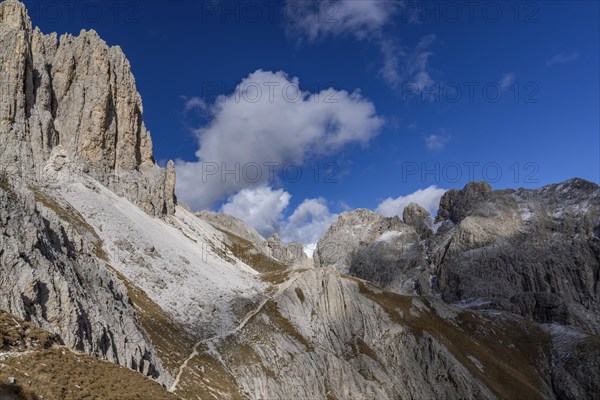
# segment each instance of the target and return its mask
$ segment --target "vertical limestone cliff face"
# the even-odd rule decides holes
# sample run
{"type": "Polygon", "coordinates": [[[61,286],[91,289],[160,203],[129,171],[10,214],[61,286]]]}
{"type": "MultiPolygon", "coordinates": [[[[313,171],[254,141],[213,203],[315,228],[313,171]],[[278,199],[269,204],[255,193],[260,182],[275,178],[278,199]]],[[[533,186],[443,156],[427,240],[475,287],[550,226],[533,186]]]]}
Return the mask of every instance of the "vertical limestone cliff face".
{"type": "Polygon", "coordinates": [[[468,184],[463,190],[447,192],[441,200],[439,213],[437,218],[441,225],[430,246],[432,261],[436,266],[438,289],[444,300],[451,303],[476,304],[482,308],[505,310],[526,316],[539,323],[555,323],[574,326],[596,335],[600,332],[600,186],[580,179],[573,179],[560,184],[550,185],[534,190],[493,190],[486,184],[468,184]]]}
{"type": "Polygon", "coordinates": [[[104,245],[97,232],[71,205],[48,189],[54,182],[60,188],[72,179],[84,177],[90,182],[96,181],[134,203],[151,216],[163,217],[174,213],[176,200],[174,195],[175,173],[173,162],[164,170],[154,162],[151,138],[142,121],[142,105],[128,61],[119,47],[110,47],[92,31],[82,31],[79,36],[64,35],[58,39],[56,34],[45,35],[33,28],[24,5],[18,1],[8,0],[0,4],[0,308],[56,335],[62,343],[74,349],[132,368],[167,384],[171,378],[164,369],[146,332],[140,323],[123,278],[114,271],[104,245]]]}
{"type": "Polygon", "coordinates": [[[174,196],[175,170],[171,162],[166,170],[156,165],[153,154],[151,137],[142,120],[142,104],[128,60],[119,47],[110,47],[93,31],[82,31],[79,36],[63,35],[58,40],[56,34],[45,35],[32,27],[25,8],[19,1],[6,1],[0,4],[0,143],[0,163],[5,170],[25,176],[31,180],[44,182],[44,167],[53,158],[60,156],[72,171],[88,174],[118,194],[125,197],[152,215],[173,214],[176,201],[174,196]]]}

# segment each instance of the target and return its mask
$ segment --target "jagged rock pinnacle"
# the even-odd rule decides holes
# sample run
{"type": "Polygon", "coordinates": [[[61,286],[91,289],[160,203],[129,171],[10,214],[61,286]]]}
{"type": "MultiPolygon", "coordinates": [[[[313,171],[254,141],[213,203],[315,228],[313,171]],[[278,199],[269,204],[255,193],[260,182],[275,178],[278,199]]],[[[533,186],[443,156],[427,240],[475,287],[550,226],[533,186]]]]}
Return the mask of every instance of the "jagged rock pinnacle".
{"type": "Polygon", "coordinates": [[[0,56],[2,60],[0,82],[1,91],[0,106],[0,162],[2,169],[41,181],[39,174],[49,160],[54,146],[61,145],[64,151],[67,165],[72,171],[85,173],[138,205],[149,214],[160,215],[174,212],[174,165],[165,170],[156,165],[153,154],[151,137],[142,120],[143,106],[129,62],[119,47],[109,47],[94,30],[82,31],[79,36],[62,35],[58,41],[56,34],[44,35],[37,28],[33,31],[24,4],[11,0],[0,3],[0,56]]]}
{"type": "Polygon", "coordinates": [[[26,7],[20,1],[14,0],[6,0],[0,4],[0,22],[1,24],[16,30],[31,30],[31,23],[27,13],[26,7]]]}

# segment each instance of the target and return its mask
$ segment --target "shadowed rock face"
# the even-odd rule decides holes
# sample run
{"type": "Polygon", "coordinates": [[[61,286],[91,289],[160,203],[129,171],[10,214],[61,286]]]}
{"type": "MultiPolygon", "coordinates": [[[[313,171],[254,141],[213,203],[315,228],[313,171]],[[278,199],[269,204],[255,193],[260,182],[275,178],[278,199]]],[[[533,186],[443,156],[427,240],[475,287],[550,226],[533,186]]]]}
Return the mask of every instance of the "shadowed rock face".
{"type": "Polygon", "coordinates": [[[410,226],[412,226],[422,239],[429,239],[433,234],[432,226],[432,222],[430,214],[427,210],[415,203],[411,203],[403,209],[403,222],[410,226]]]}
{"type": "Polygon", "coordinates": [[[469,185],[460,191],[446,193],[442,201],[443,206],[437,220],[444,221],[431,245],[432,260],[436,266],[440,293],[446,302],[469,301],[477,298],[489,303],[486,307],[506,310],[527,316],[538,322],[555,322],[566,325],[573,325],[596,334],[600,332],[600,240],[596,232],[600,219],[600,187],[577,178],[557,185],[551,185],[535,190],[508,190],[498,191],[480,190],[481,186],[469,185]]]}
{"type": "Polygon", "coordinates": [[[421,294],[428,293],[427,281],[430,274],[427,265],[425,249],[418,234],[413,227],[403,223],[398,217],[386,218],[370,210],[360,209],[342,214],[319,241],[314,256],[315,267],[335,267],[340,272],[373,282],[389,290],[404,294],[421,294]]]}
{"type": "Polygon", "coordinates": [[[387,219],[372,212],[358,211],[342,216],[321,239],[317,247],[318,267],[335,266],[341,271],[379,284],[398,293],[411,294],[411,289],[420,294],[429,293],[440,295],[447,303],[460,303],[464,306],[505,310],[526,316],[537,322],[572,325],[594,334],[600,333],[600,240],[598,235],[600,223],[600,188],[594,184],[577,178],[557,185],[551,185],[535,190],[509,190],[493,191],[487,183],[479,182],[467,184],[464,189],[448,191],[441,199],[436,234],[431,229],[431,221],[426,211],[415,205],[408,206],[403,214],[406,225],[398,220],[387,219]],[[392,232],[406,232],[403,237],[392,232]],[[406,282],[414,282],[412,289],[406,282]]]}
{"type": "Polygon", "coordinates": [[[59,169],[68,174],[78,171],[88,174],[120,195],[126,197],[152,215],[171,214],[174,210],[175,199],[174,195],[175,173],[174,166],[171,162],[166,171],[158,167],[154,161],[151,138],[142,121],[142,105],[128,61],[119,47],[110,47],[93,31],[82,31],[79,36],[64,35],[57,39],[56,33],[45,35],[32,27],[25,7],[18,1],[6,1],[0,4],[0,132],[0,165],[8,171],[22,175],[35,182],[46,183],[50,177],[45,169],[59,156],[63,159],[59,169]]]}
{"type": "MultiPolygon", "coordinates": [[[[110,48],[93,32],[82,32],[79,37],[44,35],[32,28],[24,6],[15,0],[0,3],[0,162],[0,310],[0,333],[15,350],[25,350],[22,337],[16,336],[13,315],[49,332],[57,343],[131,368],[157,379],[182,399],[209,398],[418,399],[596,399],[600,390],[599,289],[600,232],[599,187],[579,179],[538,189],[493,191],[486,183],[474,183],[445,194],[434,226],[428,212],[411,203],[402,217],[386,218],[366,209],[342,214],[320,241],[315,252],[316,269],[310,267],[298,244],[284,245],[276,235],[266,240],[243,222],[221,214],[200,213],[207,224],[175,204],[173,163],[164,171],[154,164],[150,137],[141,120],[142,107],[127,61],[118,48],[110,48]],[[137,204],[146,214],[98,183],[137,204]]],[[[23,373],[25,360],[50,371],[67,366],[58,348],[41,355],[31,346],[32,354],[0,354],[0,361],[23,373]],[[55,356],[64,361],[53,365],[44,364],[55,356]]],[[[1,369],[0,393],[5,389],[7,368],[1,369]]],[[[78,374],[80,367],[62,373],[78,374]]],[[[39,334],[20,325],[21,331],[39,334]]]]}
{"type": "Polygon", "coordinates": [[[68,205],[61,203],[37,189],[28,190],[20,179],[10,179],[0,170],[0,224],[2,231],[0,242],[0,309],[8,312],[56,335],[59,342],[73,349],[103,358],[164,381],[169,379],[136,317],[134,308],[124,286],[109,267],[103,244],[94,231],[79,214],[68,205]]]}

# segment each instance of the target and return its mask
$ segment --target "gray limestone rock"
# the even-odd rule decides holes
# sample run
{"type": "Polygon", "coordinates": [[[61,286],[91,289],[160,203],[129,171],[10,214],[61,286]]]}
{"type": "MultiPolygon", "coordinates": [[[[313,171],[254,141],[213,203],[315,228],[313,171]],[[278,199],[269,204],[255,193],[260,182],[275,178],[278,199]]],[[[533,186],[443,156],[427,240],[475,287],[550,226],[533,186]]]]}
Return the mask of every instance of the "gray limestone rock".
{"type": "Polygon", "coordinates": [[[166,383],[170,380],[145,333],[136,318],[136,312],[125,287],[108,264],[102,242],[80,214],[67,204],[62,203],[50,194],[38,188],[28,189],[21,178],[10,178],[4,173],[0,173],[0,224],[2,231],[0,238],[0,308],[45,330],[57,334],[62,343],[72,348],[129,367],[166,383]]]}
{"type": "Polygon", "coordinates": [[[60,145],[68,164],[73,171],[86,173],[114,191],[135,203],[151,215],[164,215],[174,212],[174,168],[172,164],[165,170],[157,166],[154,160],[150,135],[142,120],[142,104],[129,63],[119,47],[110,47],[93,31],[82,31],[79,36],[63,35],[58,39],[56,34],[45,35],[32,27],[24,5],[16,1],[4,1],[0,6],[0,139],[0,166],[6,171],[24,176],[33,182],[44,183],[46,179],[43,171],[55,147],[60,145]]]}
{"type": "Polygon", "coordinates": [[[312,268],[312,261],[305,255],[302,243],[283,243],[277,234],[267,239],[263,238],[256,230],[240,219],[227,214],[207,211],[201,211],[196,213],[198,217],[208,222],[222,231],[228,232],[240,238],[249,242],[255,250],[266,256],[286,265],[293,268],[312,268]]]}
{"type": "Polygon", "coordinates": [[[413,227],[422,239],[429,239],[433,235],[432,224],[433,221],[428,211],[422,207],[415,203],[411,203],[403,209],[403,222],[408,225],[413,227]]]}
{"type": "Polygon", "coordinates": [[[433,239],[430,250],[440,292],[444,300],[451,303],[458,302],[514,312],[543,323],[552,322],[575,326],[595,334],[600,333],[600,188],[595,184],[579,179],[573,179],[560,184],[546,186],[535,190],[510,190],[490,191],[488,184],[469,184],[462,190],[448,192],[442,199],[437,219],[442,225],[433,239]]]}
{"type": "Polygon", "coordinates": [[[400,221],[398,217],[387,218],[367,209],[361,209],[343,213],[318,242],[314,255],[315,266],[323,268],[334,267],[341,272],[373,282],[387,289],[406,294],[420,294],[427,289],[428,272],[425,251],[419,236],[412,227],[400,221]]]}

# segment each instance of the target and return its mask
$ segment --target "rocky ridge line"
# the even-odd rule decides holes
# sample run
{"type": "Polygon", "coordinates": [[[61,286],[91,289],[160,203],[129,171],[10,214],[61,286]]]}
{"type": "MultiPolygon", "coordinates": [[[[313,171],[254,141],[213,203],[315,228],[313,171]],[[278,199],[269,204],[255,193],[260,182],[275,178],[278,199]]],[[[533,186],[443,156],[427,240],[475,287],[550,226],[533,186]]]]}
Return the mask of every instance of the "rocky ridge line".
{"type": "Polygon", "coordinates": [[[25,6],[17,0],[8,0],[0,3],[0,143],[0,166],[9,173],[20,175],[37,184],[52,182],[57,171],[67,174],[84,173],[94,178],[118,194],[125,197],[152,215],[173,214],[176,201],[174,193],[175,181],[175,165],[170,161],[166,170],[159,167],[154,160],[151,137],[142,120],[143,107],[128,60],[118,46],[110,47],[93,31],[81,31],[80,36],[62,35],[58,40],[56,33],[45,35],[37,28],[33,29],[25,6]]]}

